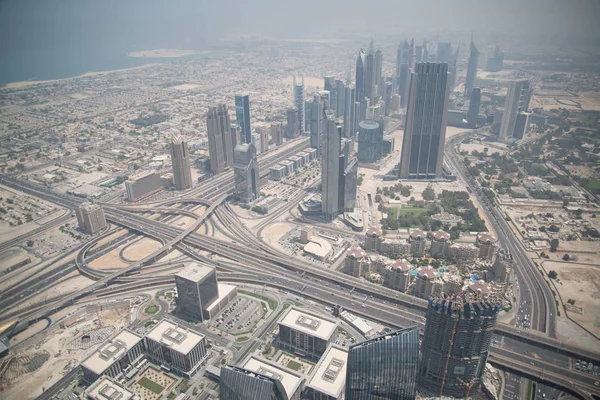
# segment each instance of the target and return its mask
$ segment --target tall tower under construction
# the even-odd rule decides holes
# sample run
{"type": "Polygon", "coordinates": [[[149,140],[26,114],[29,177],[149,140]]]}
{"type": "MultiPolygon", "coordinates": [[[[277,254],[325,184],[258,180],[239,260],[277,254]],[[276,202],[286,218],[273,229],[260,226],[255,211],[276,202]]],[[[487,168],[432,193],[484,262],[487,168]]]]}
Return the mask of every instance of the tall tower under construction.
{"type": "Polygon", "coordinates": [[[501,308],[501,301],[497,299],[472,297],[462,292],[452,297],[434,297],[429,300],[426,323],[422,345],[422,359],[419,371],[419,388],[425,394],[436,396],[451,396],[463,398],[479,384],[486,365],[490,343],[498,313],[501,308]]]}

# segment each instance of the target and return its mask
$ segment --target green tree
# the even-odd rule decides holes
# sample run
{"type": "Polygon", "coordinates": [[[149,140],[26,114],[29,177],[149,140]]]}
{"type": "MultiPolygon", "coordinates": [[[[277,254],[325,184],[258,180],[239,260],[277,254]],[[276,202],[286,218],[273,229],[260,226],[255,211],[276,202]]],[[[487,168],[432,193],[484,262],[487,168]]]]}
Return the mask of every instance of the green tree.
{"type": "Polygon", "coordinates": [[[426,189],[423,191],[422,196],[424,200],[429,201],[433,201],[435,198],[435,192],[432,187],[431,185],[428,185],[426,189]]]}
{"type": "Polygon", "coordinates": [[[556,271],[552,270],[550,270],[548,274],[548,276],[552,279],[557,279],[558,275],[556,271]]]}
{"type": "Polygon", "coordinates": [[[559,244],[559,240],[555,238],[551,240],[550,245],[550,252],[556,252],[559,244]]]}
{"type": "Polygon", "coordinates": [[[569,261],[570,259],[570,258],[569,254],[565,254],[562,259],[565,261],[569,261]]]}

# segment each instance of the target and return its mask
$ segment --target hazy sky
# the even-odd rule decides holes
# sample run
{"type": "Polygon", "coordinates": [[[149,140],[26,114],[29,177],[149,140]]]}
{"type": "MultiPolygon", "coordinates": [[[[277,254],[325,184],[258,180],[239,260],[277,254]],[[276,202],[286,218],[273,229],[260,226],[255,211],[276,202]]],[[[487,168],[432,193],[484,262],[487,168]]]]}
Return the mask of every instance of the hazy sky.
{"type": "Polygon", "coordinates": [[[59,44],[88,46],[127,46],[134,42],[138,47],[156,48],[162,46],[199,46],[217,39],[245,34],[254,34],[278,38],[314,35],[346,35],[351,34],[377,36],[396,32],[400,35],[430,31],[466,31],[473,30],[477,33],[497,32],[501,38],[503,32],[531,32],[538,35],[545,33],[580,36],[600,36],[596,21],[600,13],[600,0],[429,0],[305,0],[299,1],[277,0],[0,0],[0,52],[16,47],[34,49],[40,46],[55,46],[59,44]]]}

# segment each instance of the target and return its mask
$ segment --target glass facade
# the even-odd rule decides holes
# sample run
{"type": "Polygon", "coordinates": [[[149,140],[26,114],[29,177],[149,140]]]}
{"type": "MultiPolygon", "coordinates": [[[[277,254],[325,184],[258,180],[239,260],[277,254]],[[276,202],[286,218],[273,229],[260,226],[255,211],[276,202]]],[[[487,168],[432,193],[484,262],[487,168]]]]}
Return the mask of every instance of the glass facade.
{"type": "Polygon", "coordinates": [[[345,400],[403,400],[414,399],[416,395],[416,381],[419,359],[419,332],[417,327],[413,326],[388,335],[383,336],[349,347],[345,400]]]}
{"type": "Polygon", "coordinates": [[[224,400],[288,400],[286,393],[279,381],[257,373],[242,368],[230,366],[221,367],[220,378],[220,382],[219,399],[224,400]]]}
{"type": "Polygon", "coordinates": [[[375,163],[381,160],[382,156],[383,136],[383,125],[381,122],[373,120],[364,120],[359,123],[358,150],[357,156],[360,163],[375,163]]]}
{"type": "Polygon", "coordinates": [[[236,118],[237,126],[241,127],[242,133],[242,137],[245,143],[251,143],[251,135],[252,135],[250,123],[250,116],[249,95],[235,95],[236,118]]]}

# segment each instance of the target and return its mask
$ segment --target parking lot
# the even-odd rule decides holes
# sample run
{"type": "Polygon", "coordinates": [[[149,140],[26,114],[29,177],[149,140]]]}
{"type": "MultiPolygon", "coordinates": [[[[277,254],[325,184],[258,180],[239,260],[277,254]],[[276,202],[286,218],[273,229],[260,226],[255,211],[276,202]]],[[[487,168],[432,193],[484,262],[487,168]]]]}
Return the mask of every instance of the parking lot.
{"type": "Polygon", "coordinates": [[[237,296],[231,304],[220,313],[215,320],[213,326],[226,331],[231,334],[237,334],[251,331],[258,322],[267,313],[266,305],[259,301],[243,296],[237,296]]]}

